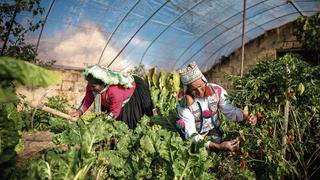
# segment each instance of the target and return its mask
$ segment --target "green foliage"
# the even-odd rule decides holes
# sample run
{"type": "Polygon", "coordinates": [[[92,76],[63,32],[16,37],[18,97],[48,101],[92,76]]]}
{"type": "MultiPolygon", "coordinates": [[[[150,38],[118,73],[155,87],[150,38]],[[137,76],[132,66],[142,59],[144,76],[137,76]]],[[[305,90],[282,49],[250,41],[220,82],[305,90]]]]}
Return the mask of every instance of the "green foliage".
{"type": "Polygon", "coordinates": [[[40,86],[46,87],[46,86],[57,83],[59,81],[59,77],[58,74],[35,65],[27,62],[20,61],[16,59],[8,57],[1,57],[0,59],[1,77],[1,81],[6,80],[14,80],[23,85],[40,86]]]}
{"type": "Polygon", "coordinates": [[[23,128],[24,124],[21,114],[17,112],[16,108],[14,104],[10,103],[11,104],[0,104],[0,170],[0,178],[2,179],[6,179],[6,178],[11,176],[15,171],[15,155],[16,157],[15,146],[19,143],[20,135],[20,130],[23,128]]]}
{"type": "Polygon", "coordinates": [[[145,68],[144,64],[139,64],[139,65],[134,67],[133,69],[128,72],[131,74],[136,75],[140,77],[145,77],[147,74],[147,72],[145,68]]]}
{"type": "Polygon", "coordinates": [[[47,67],[52,66],[55,62],[54,60],[44,61],[37,58],[37,48],[35,45],[25,42],[25,37],[29,32],[33,32],[40,28],[44,23],[41,17],[44,13],[44,8],[40,6],[40,0],[16,0],[12,1],[5,1],[0,3],[0,41],[3,42],[3,46],[1,48],[1,56],[8,56],[13,57],[27,61],[36,64],[40,66],[47,67]],[[21,16],[22,13],[24,17],[22,22],[21,19],[16,17],[21,16]]]}
{"type": "Polygon", "coordinates": [[[12,45],[8,47],[5,53],[6,56],[13,57],[15,58],[24,60],[42,67],[50,67],[57,61],[53,60],[44,61],[42,60],[37,58],[38,53],[37,52],[35,45],[31,44],[27,44],[23,42],[23,44],[21,41],[20,45],[12,45]]]}
{"type": "MultiPolygon", "coordinates": [[[[5,1],[0,3],[0,37],[1,41],[6,43],[6,48],[3,44],[1,55],[18,53],[20,51],[15,51],[26,45],[25,42],[25,36],[28,32],[32,31],[32,32],[36,30],[42,26],[43,20],[39,17],[44,13],[44,9],[40,5],[40,0],[16,0],[12,1],[5,1]],[[22,15],[20,14],[24,14],[27,18],[27,23],[21,22],[18,20],[17,16],[22,15]]],[[[33,55],[31,55],[35,53],[30,53],[31,58],[25,59],[30,55],[21,58],[29,61],[34,59],[33,55]]],[[[18,58],[20,56],[14,56],[18,58]]]]}
{"type": "Polygon", "coordinates": [[[320,14],[319,12],[309,17],[302,17],[298,18],[297,22],[295,27],[294,34],[303,44],[307,49],[316,50],[319,52],[320,48],[320,14]]]}
{"type": "Polygon", "coordinates": [[[13,58],[7,57],[0,57],[0,102],[4,103],[11,102],[17,100],[14,94],[14,89],[13,84],[18,85],[40,86],[45,87],[58,82],[59,81],[59,77],[57,73],[39,67],[30,63],[18,60],[13,58]]]}
{"type": "Polygon", "coordinates": [[[22,113],[18,112],[16,106],[17,98],[15,94],[15,86],[18,85],[47,86],[53,83],[56,83],[58,79],[56,74],[50,71],[26,62],[7,57],[0,57],[0,126],[0,164],[1,168],[0,175],[1,179],[6,179],[16,173],[15,166],[15,162],[16,154],[15,150],[21,150],[20,132],[25,125],[24,119],[26,116],[22,113]],[[19,145],[16,147],[17,143],[19,145]]]}
{"type": "Polygon", "coordinates": [[[301,175],[309,179],[313,172],[313,168],[317,166],[314,162],[319,158],[314,157],[314,153],[319,152],[320,148],[317,139],[319,136],[320,117],[319,116],[320,108],[319,104],[320,100],[320,77],[318,73],[319,67],[313,68],[293,55],[287,55],[282,58],[271,61],[264,61],[259,63],[243,77],[231,76],[231,79],[235,86],[235,92],[229,99],[237,106],[246,106],[252,114],[260,114],[257,127],[253,127],[249,126],[245,128],[239,126],[239,124],[228,121],[222,122],[222,127],[225,132],[226,138],[233,138],[237,137],[242,143],[241,153],[249,152],[250,156],[247,162],[251,167],[257,171],[262,171],[265,176],[274,178],[286,175],[292,177],[296,176],[301,177],[301,175]],[[285,118],[284,108],[287,101],[289,105],[288,130],[286,134],[284,130],[285,118]],[[283,144],[283,136],[287,143],[283,144]],[[284,147],[285,155],[281,151],[284,147]]]}
{"type": "MultiPolygon", "coordinates": [[[[185,179],[276,179],[280,177],[297,178],[312,178],[319,160],[318,154],[320,150],[319,142],[320,134],[319,112],[320,92],[320,67],[311,67],[294,56],[286,55],[285,57],[272,61],[265,61],[258,64],[243,77],[231,76],[235,86],[235,92],[228,98],[238,107],[246,107],[251,114],[260,114],[257,126],[251,126],[245,123],[236,123],[221,115],[221,128],[224,132],[224,139],[228,140],[235,139],[241,141],[241,147],[235,156],[229,156],[228,152],[208,152],[204,147],[205,139],[196,143],[192,143],[191,139],[183,141],[174,125],[177,115],[175,108],[176,97],[172,95],[179,90],[180,82],[175,73],[168,73],[163,71],[157,74],[155,69],[149,71],[148,78],[154,101],[160,111],[159,115],[151,117],[143,117],[135,130],[128,129],[126,123],[110,120],[102,116],[85,119],[80,119],[74,123],[44,114],[42,118],[50,122],[50,129],[55,133],[54,142],[59,145],[67,146],[67,149],[54,149],[43,153],[41,157],[32,161],[28,166],[26,178],[31,179],[185,179]],[[289,123],[287,135],[283,130],[285,120],[284,105],[289,102],[289,123]],[[290,137],[288,141],[282,146],[284,137],[290,137]],[[283,147],[287,156],[283,157],[282,152],[283,147]]],[[[64,100],[56,97],[49,100],[47,105],[63,111],[64,100]]]]}
{"type": "MultiPolygon", "coordinates": [[[[21,103],[21,111],[24,115],[26,120],[27,129],[38,130],[44,131],[45,130],[50,130],[54,132],[61,132],[64,130],[65,122],[63,118],[56,116],[46,112],[35,109],[32,107],[27,103],[22,100],[21,103]]],[[[68,114],[71,107],[66,97],[57,96],[53,96],[51,97],[47,97],[43,104],[44,105],[48,107],[52,108],[64,113],[68,114]]]]}
{"type": "Polygon", "coordinates": [[[163,70],[159,73],[157,73],[156,68],[151,68],[153,69],[150,69],[147,77],[151,91],[151,95],[153,102],[158,110],[158,113],[161,115],[167,116],[169,111],[176,108],[175,107],[175,106],[177,102],[177,95],[180,89],[180,77],[177,71],[170,72],[166,72],[163,70]]]}
{"type": "Polygon", "coordinates": [[[155,124],[147,117],[143,117],[135,131],[130,130],[124,123],[115,121],[108,121],[104,117],[94,118],[87,126],[81,120],[74,124],[70,123],[64,132],[55,135],[55,142],[66,145],[70,148],[67,152],[59,150],[51,150],[44,154],[40,159],[32,161],[28,169],[28,179],[52,177],[54,179],[67,179],[79,177],[87,179],[99,178],[142,179],[140,178],[176,179],[213,178],[213,174],[209,175],[209,169],[211,165],[210,161],[207,161],[208,154],[203,145],[204,142],[199,143],[194,153],[190,151],[191,141],[183,141],[178,133],[166,130],[159,125],[155,124]],[[116,147],[114,147],[111,140],[116,137],[117,141],[116,147]]]}

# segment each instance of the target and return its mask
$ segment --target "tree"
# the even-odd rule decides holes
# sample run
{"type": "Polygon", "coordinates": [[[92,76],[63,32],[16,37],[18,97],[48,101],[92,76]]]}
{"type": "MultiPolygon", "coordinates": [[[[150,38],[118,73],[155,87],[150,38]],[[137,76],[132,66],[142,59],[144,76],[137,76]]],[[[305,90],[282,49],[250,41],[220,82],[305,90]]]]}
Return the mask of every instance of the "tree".
{"type": "Polygon", "coordinates": [[[34,45],[25,42],[25,35],[29,32],[33,32],[39,28],[43,25],[43,21],[41,16],[44,12],[44,8],[40,6],[40,0],[13,0],[9,1],[5,0],[0,3],[0,41],[3,43],[1,49],[1,56],[6,55],[18,58],[24,59],[24,60],[36,63],[40,60],[36,59],[37,53],[34,45]],[[27,22],[19,21],[17,17],[22,14],[30,14],[30,16],[27,20],[27,22]]]}

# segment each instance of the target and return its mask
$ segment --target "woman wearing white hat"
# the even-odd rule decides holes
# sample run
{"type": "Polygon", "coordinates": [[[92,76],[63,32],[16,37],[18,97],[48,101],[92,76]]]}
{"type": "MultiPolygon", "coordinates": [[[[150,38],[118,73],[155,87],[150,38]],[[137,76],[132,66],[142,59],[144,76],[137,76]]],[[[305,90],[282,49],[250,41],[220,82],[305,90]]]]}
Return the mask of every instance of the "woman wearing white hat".
{"type": "Polygon", "coordinates": [[[121,73],[110,70],[97,65],[95,65],[85,69],[84,74],[85,77],[88,82],[86,89],[86,94],[80,106],[76,111],[71,114],[74,117],[78,117],[82,115],[91,105],[94,101],[95,107],[95,112],[98,116],[102,112],[107,113],[109,118],[120,120],[124,121],[130,128],[134,129],[136,125],[143,115],[153,116],[154,107],[151,98],[149,87],[147,82],[143,81],[140,77],[121,73]]]}
{"type": "Polygon", "coordinates": [[[180,93],[178,98],[179,102],[177,106],[177,110],[180,118],[179,124],[183,126],[184,130],[185,138],[189,138],[191,135],[196,134],[193,140],[197,141],[201,139],[205,136],[213,136],[205,145],[207,149],[216,151],[223,150],[233,152],[239,148],[239,142],[234,140],[228,141],[221,140],[222,134],[219,127],[218,109],[230,119],[239,122],[245,120],[250,124],[255,125],[257,121],[257,116],[249,116],[240,109],[232,105],[226,98],[227,92],[220,86],[216,84],[208,83],[206,79],[195,63],[194,62],[179,71],[184,90],[183,93],[180,93]]]}

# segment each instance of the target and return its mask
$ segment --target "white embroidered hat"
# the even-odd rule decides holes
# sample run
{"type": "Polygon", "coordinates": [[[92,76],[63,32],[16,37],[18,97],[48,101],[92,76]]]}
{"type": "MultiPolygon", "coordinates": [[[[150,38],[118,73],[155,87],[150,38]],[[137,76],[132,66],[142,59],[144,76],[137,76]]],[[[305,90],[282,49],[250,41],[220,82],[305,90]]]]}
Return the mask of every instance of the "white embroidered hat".
{"type": "Polygon", "coordinates": [[[187,85],[188,85],[195,81],[199,79],[201,79],[205,82],[207,82],[207,80],[202,73],[195,62],[191,62],[186,68],[181,69],[178,71],[180,75],[182,84],[183,84],[184,91],[188,90],[187,89],[187,85]]]}
{"type": "Polygon", "coordinates": [[[113,71],[107,68],[104,68],[98,65],[94,65],[85,69],[84,73],[83,73],[86,78],[90,73],[94,78],[95,78],[100,80],[109,85],[121,85],[125,87],[126,88],[131,88],[134,80],[132,76],[128,74],[113,71]]]}

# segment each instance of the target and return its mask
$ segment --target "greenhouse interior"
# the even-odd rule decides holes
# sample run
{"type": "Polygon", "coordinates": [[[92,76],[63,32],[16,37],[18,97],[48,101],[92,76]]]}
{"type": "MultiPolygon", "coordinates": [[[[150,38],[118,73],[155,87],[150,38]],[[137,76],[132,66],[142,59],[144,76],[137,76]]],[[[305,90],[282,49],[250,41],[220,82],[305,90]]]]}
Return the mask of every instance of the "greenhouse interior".
{"type": "Polygon", "coordinates": [[[320,0],[0,0],[0,7],[0,81],[0,179],[204,179],[319,179],[320,175],[320,0]]]}

